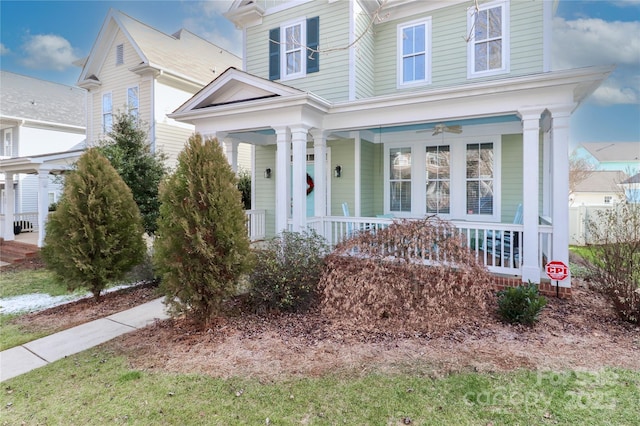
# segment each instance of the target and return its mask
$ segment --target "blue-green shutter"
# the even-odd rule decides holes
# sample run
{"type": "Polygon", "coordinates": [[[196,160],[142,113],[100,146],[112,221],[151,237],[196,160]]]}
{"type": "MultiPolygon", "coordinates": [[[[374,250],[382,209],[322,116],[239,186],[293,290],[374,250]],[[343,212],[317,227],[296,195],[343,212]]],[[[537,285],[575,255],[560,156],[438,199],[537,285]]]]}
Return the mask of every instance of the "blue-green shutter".
{"type": "MultiPolygon", "coordinates": [[[[319,16],[317,17],[307,19],[307,37],[306,37],[308,49],[317,50],[319,45],[319,16]]],[[[307,63],[306,69],[307,73],[313,73],[319,71],[319,52],[307,51],[307,63]]]]}
{"type": "Polygon", "coordinates": [[[276,28],[269,31],[269,80],[275,80],[280,79],[280,28],[276,28]]]}

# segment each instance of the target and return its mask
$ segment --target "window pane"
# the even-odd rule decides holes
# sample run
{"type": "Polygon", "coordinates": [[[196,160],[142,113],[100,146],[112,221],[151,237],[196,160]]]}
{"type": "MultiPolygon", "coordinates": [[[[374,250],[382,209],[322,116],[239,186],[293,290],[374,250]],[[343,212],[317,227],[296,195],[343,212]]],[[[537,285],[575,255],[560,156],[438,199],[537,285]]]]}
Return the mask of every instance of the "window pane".
{"type": "Polygon", "coordinates": [[[479,177],[478,165],[479,163],[479,145],[476,144],[472,145],[467,145],[467,152],[466,165],[467,169],[466,176],[468,178],[475,178],[479,177]]]}
{"type": "Polygon", "coordinates": [[[413,26],[409,28],[404,28],[402,35],[403,38],[402,43],[402,51],[403,55],[410,54],[414,52],[414,31],[413,26]]]}
{"type": "Polygon", "coordinates": [[[414,81],[415,80],[414,75],[414,57],[407,57],[403,59],[403,81],[406,82],[414,81]]]}
{"type": "Polygon", "coordinates": [[[112,111],[112,104],[111,95],[110,93],[108,94],[104,94],[103,97],[103,101],[102,105],[103,113],[110,112],[112,111]]]}
{"type": "Polygon", "coordinates": [[[390,149],[390,179],[411,179],[411,148],[399,148],[395,149],[390,149]]]}
{"type": "Polygon", "coordinates": [[[414,28],[414,52],[418,53],[426,50],[425,36],[426,32],[424,23],[415,27],[414,28]]]}
{"type": "Polygon", "coordinates": [[[488,15],[487,10],[482,10],[477,13],[475,23],[475,27],[474,36],[476,41],[486,40],[488,32],[487,29],[487,25],[488,15]]]}
{"type": "Polygon", "coordinates": [[[488,54],[489,62],[489,69],[498,69],[502,67],[502,44],[501,40],[497,40],[489,42],[489,56],[488,54]]]}
{"type": "Polygon", "coordinates": [[[483,71],[487,70],[487,43],[477,43],[475,46],[475,57],[474,55],[475,63],[475,71],[483,71]]]}
{"type": "Polygon", "coordinates": [[[295,51],[287,54],[287,74],[291,74],[295,73],[300,72],[301,68],[301,51],[295,51]]]}
{"type": "Polygon", "coordinates": [[[417,55],[415,58],[415,69],[414,80],[425,80],[425,55],[423,54],[421,55],[417,55]]]}
{"type": "Polygon", "coordinates": [[[480,214],[493,214],[493,181],[480,181],[479,184],[480,195],[479,204],[479,208],[480,214]]]}
{"type": "Polygon", "coordinates": [[[471,144],[467,145],[467,184],[466,188],[467,214],[493,214],[493,166],[494,156],[492,143],[484,143],[482,144],[471,144]]]}
{"type": "Polygon", "coordinates": [[[489,37],[492,38],[501,37],[502,27],[502,11],[501,7],[495,7],[489,10],[488,24],[489,28],[489,37]]]}
{"type": "Polygon", "coordinates": [[[478,181],[471,181],[467,183],[467,191],[466,195],[467,203],[467,214],[478,214],[479,195],[478,186],[478,181]]]}
{"type": "Polygon", "coordinates": [[[390,182],[390,211],[411,212],[411,182],[390,182]]]}
{"type": "Polygon", "coordinates": [[[291,27],[287,27],[285,31],[286,43],[286,49],[287,51],[295,49],[300,47],[301,45],[300,29],[300,25],[296,25],[291,27]]]}

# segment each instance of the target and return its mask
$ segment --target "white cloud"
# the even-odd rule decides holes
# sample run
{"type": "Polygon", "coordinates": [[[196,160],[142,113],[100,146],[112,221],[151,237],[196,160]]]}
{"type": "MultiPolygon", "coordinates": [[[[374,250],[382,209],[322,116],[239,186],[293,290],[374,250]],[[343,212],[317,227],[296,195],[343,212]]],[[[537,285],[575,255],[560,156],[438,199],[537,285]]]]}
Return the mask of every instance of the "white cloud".
{"type": "Polygon", "coordinates": [[[36,69],[49,69],[58,71],[62,71],[72,66],[73,62],[78,59],[70,43],[64,38],[57,35],[50,34],[48,35],[33,35],[29,37],[22,47],[26,56],[21,61],[24,66],[36,69]]]}
{"type": "Polygon", "coordinates": [[[581,19],[570,21],[559,18],[554,18],[554,48],[553,53],[554,67],[558,69],[581,66],[608,64],[632,64],[637,65],[640,61],[640,38],[633,35],[640,34],[640,21],[628,22],[609,22],[598,19],[581,19]]]}
{"type": "Polygon", "coordinates": [[[640,33],[640,21],[628,22],[613,21],[609,22],[599,19],[588,19],[566,20],[562,18],[554,18],[553,69],[563,69],[602,65],[616,65],[615,71],[609,78],[592,96],[592,100],[603,105],[637,103],[640,99],[640,88],[638,76],[638,64],[640,64],[640,38],[634,35],[640,33]]]}
{"type": "Polygon", "coordinates": [[[10,53],[11,52],[9,48],[8,48],[2,43],[0,43],[0,55],[5,55],[10,53]]]}
{"type": "Polygon", "coordinates": [[[218,14],[221,15],[229,10],[230,7],[233,2],[232,0],[209,0],[201,2],[200,6],[207,16],[210,16],[214,14],[218,14]]]}

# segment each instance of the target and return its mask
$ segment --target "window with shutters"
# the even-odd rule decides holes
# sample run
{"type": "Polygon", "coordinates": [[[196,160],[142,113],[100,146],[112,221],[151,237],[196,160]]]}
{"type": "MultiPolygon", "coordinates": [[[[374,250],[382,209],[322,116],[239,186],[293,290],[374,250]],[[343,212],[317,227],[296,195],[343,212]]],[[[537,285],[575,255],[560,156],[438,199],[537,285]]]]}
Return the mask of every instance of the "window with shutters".
{"type": "Polygon", "coordinates": [[[116,46],[116,65],[120,65],[124,64],[124,45],[122,44],[120,44],[116,46]]]}
{"type": "Polygon", "coordinates": [[[319,17],[292,21],[269,31],[269,80],[285,80],[303,77],[308,74],[319,71],[319,53],[317,52],[319,39],[319,17]]]}

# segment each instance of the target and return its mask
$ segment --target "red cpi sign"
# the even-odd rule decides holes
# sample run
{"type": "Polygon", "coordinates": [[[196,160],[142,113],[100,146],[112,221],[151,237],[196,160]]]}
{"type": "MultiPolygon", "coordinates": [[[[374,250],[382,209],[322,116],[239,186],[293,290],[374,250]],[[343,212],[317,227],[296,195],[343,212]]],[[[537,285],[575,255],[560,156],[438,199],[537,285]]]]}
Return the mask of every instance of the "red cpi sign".
{"type": "Polygon", "coordinates": [[[546,266],[546,272],[548,277],[552,280],[561,281],[567,278],[569,274],[569,269],[567,265],[561,261],[550,261],[546,266]]]}

